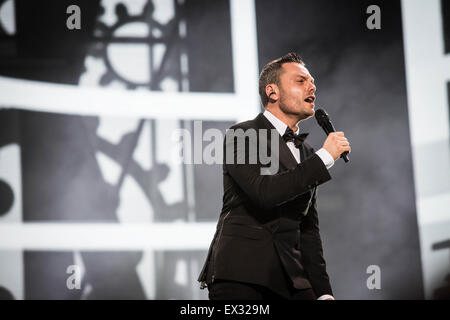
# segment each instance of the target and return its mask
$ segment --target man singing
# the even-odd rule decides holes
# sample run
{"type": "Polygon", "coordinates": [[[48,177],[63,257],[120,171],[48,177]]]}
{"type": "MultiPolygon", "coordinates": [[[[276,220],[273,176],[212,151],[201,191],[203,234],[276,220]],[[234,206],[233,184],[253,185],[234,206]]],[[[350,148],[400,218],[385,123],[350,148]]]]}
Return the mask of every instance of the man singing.
{"type": "MultiPolygon", "coordinates": [[[[268,175],[260,173],[264,164],[259,160],[254,163],[248,160],[248,150],[232,143],[234,157],[247,159],[245,163],[237,161],[223,161],[223,204],[214,238],[211,244],[206,261],[198,280],[202,283],[202,288],[208,287],[210,299],[244,299],[248,300],[271,299],[289,299],[293,300],[334,299],[324,259],[320,234],[317,207],[317,186],[331,179],[328,170],[344,151],[350,152],[350,145],[343,132],[330,133],[324,143],[322,148],[315,152],[305,141],[307,133],[300,134],[299,122],[313,116],[316,86],[312,77],[301,58],[295,53],[290,53],[267,64],[262,70],[259,80],[259,93],[265,110],[254,119],[233,125],[230,129],[274,131],[278,148],[269,152],[278,162],[278,172],[268,175]]],[[[234,140],[225,142],[225,160],[228,147],[234,140]]],[[[269,136],[265,143],[269,150],[271,145],[269,136]]],[[[251,141],[246,141],[245,147],[250,147],[251,141]]],[[[261,137],[256,143],[261,147],[261,137]]]]}

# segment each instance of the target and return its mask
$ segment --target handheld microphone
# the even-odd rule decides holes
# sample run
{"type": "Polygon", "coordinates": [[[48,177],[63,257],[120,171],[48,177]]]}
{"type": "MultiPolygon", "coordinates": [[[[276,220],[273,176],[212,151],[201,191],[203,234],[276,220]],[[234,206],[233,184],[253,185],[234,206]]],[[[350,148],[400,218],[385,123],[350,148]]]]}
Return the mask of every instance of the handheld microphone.
{"type": "MultiPolygon", "coordinates": [[[[334,132],[336,131],[331,122],[328,114],[322,109],[317,109],[315,112],[315,117],[319,125],[325,132],[328,137],[329,133],[334,132]]],[[[345,162],[349,161],[348,155],[348,151],[343,152],[340,156],[345,162]]]]}

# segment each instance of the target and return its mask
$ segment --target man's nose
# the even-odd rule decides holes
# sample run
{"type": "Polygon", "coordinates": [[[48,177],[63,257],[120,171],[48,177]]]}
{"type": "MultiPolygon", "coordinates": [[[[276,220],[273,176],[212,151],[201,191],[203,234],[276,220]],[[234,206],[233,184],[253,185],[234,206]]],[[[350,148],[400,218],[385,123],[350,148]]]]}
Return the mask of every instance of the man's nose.
{"type": "Polygon", "coordinates": [[[314,83],[312,82],[310,82],[310,89],[309,89],[312,94],[314,94],[316,90],[316,87],[314,83]]]}

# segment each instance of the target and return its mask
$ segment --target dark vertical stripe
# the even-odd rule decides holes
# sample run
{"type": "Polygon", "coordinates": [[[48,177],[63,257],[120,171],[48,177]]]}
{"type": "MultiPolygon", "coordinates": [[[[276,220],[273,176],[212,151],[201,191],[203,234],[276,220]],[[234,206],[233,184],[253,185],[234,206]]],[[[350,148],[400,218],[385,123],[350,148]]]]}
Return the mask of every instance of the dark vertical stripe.
{"type": "Polygon", "coordinates": [[[446,0],[441,0],[441,8],[443,27],[444,45],[444,49],[446,54],[450,53],[450,1],[446,0]]]}

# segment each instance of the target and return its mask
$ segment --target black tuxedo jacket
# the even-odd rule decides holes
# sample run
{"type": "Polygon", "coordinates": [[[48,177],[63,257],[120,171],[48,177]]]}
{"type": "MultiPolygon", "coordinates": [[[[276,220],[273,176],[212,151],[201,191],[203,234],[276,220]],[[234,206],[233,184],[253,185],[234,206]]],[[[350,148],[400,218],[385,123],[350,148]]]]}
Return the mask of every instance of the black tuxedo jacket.
{"type": "MultiPolygon", "coordinates": [[[[227,138],[224,145],[223,184],[224,188],[223,205],[215,234],[209,249],[206,261],[198,279],[202,284],[202,288],[218,279],[238,281],[262,285],[284,296],[289,297],[288,281],[289,277],[296,289],[312,288],[318,297],[324,294],[332,294],[329,278],[327,274],[319,231],[316,191],[317,186],[331,179],[326,166],[306,142],[300,149],[302,163],[298,164],[281,135],[277,134],[279,141],[279,158],[275,158],[279,165],[278,173],[271,175],[261,175],[262,162],[239,164],[235,162],[231,164],[226,163],[227,138]]],[[[261,112],[255,119],[233,125],[230,129],[265,129],[268,133],[267,144],[270,149],[270,130],[275,128],[261,112]]],[[[237,143],[232,149],[234,153],[243,152],[237,143]]],[[[249,145],[245,144],[245,152],[247,155],[249,145]]]]}

